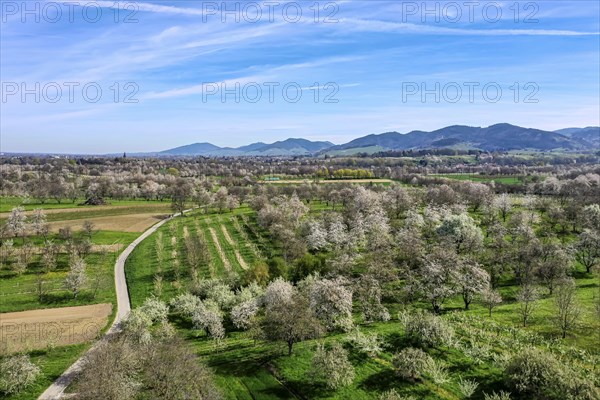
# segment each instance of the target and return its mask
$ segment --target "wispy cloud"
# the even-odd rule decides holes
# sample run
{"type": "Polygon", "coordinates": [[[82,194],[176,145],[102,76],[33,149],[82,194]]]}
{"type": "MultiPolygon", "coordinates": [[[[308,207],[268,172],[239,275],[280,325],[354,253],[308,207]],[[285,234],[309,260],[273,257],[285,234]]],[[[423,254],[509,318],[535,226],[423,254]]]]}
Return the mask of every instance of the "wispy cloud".
{"type": "Polygon", "coordinates": [[[352,18],[344,18],[339,20],[344,29],[351,31],[364,31],[386,33],[422,34],[433,35],[490,36],[599,36],[600,32],[584,32],[569,30],[539,29],[484,29],[450,28],[445,26],[384,21],[380,20],[371,20],[352,18]]]}
{"type": "MultiPolygon", "coordinates": [[[[99,1],[95,1],[93,4],[103,8],[109,8],[114,9],[116,8],[124,10],[131,10],[147,12],[177,15],[183,15],[200,16],[204,15],[203,10],[195,8],[171,6],[140,2],[115,1],[117,2],[101,0],[99,1]]],[[[74,1],[66,0],[60,2],[63,4],[72,4],[81,5],[80,1],[74,1]]]]}

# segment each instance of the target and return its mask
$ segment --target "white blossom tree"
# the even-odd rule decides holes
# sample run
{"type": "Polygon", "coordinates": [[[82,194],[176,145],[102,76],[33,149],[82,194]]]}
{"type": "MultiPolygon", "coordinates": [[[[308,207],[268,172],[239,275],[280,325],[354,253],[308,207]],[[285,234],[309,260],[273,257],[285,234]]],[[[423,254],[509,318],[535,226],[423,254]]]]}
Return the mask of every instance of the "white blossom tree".
{"type": "Polygon", "coordinates": [[[435,249],[432,253],[428,255],[420,267],[412,276],[414,288],[413,291],[420,295],[423,299],[430,303],[434,312],[439,313],[445,301],[459,292],[460,273],[456,267],[460,262],[457,256],[442,249],[435,249]]]}
{"type": "Polygon", "coordinates": [[[575,254],[577,261],[581,263],[586,268],[586,272],[590,273],[593,267],[600,264],[600,232],[594,231],[586,228],[579,236],[578,240],[575,245],[575,254]]]}
{"type": "Polygon", "coordinates": [[[31,217],[30,224],[33,232],[37,235],[46,235],[48,231],[47,219],[46,215],[42,209],[35,209],[31,217]]]}
{"type": "Polygon", "coordinates": [[[278,277],[269,284],[266,289],[262,299],[263,303],[267,309],[274,307],[281,303],[289,302],[294,292],[294,288],[291,283],[286,281],[282,278],[278,277]]]}
{"type": "Polygon", "coordinates": [[[372,277],[364,275],[359,280],[357,284],[356,293],[358,302],[359,302],[363,317],[365,322],[382,321],[387,321],[391,318],[389,312],[381,303],[381,288],[379,282],[372,277]]]}
{"type": "Polygon", "coordinates": [[[437,232],[441,239],[450,244],[453,244],[458,254],[472,252],[481,247],[483,242],[483,235],[480,228],[475,223],[472,217],[466,214],[460,214],[458,215],[451,215],[443,219],[442,224],[438,227],[437,232]]]}
{"type": "Polygon", "coordinates": [[[201,303],[192,314],[192,322],[195,329],[205,330],[210,337],[216,340],[222,340],[225,336],[225,329],[223,325],[223,316],[216,302],[208,300],[201,303]]]}
{"type": "Polygon", "coordinates": [[[503,221],[505,222],[508,215],[512,208],[512,202],[511,198],[508,194],[504,193],[495,197],[493,202],[494,208],[498,210],[501,213],[503,221]]]}
{"type": "Polygon", "coordinates": [[[232,323],[239,329],[247,330],[251,327],[253,319],[257,314],[259,310],[258,303],[256,299],[250,299],[238,304],[232,308],[230,315],[232,323]]]}
{"type": "Polygon", "coordinates": [[[311,250],[317,251],[325,249],[328,245],[327,239],[328,233],[320,221],[311,220],[307,222],[306,227],[307,232],[306,239],[307,247],[311,250]]]}
{"type": "Polygon", "coordinates": [[[353,324],[352,317],[352,292],[344,282],[339,278],[334,280],[326,279],[320,279],[315,281],[310,287],[309,293],[310,305],[318,319],[321,321],[328,330],[340,329],[346,332],[350,330],[353,324]]]}
{"type": "Polygon", "coordinates": [[[86,266],[84,260],[78,257],[73,257],[70,263],[70,270],[65,278],[64,283],[65,288],[72,292],[75,299],[87,281],[86,266]]]}
{"type": "Polygon", "coordinates": [[[7,229],[15,238],[20,236],[24,236],[26,228],[26,224],[27,218],[23,207],[19,206],[12,209],[7,219],[6,224],[7,229]]]}
{"type": "Polygon", "coordinates": [[[491,318],[493,309],[497,306],[502,303],[502,297],[498,291],[490,288],[487,288],[480,293],[480,301],[483,306],[488,309],[489,315],[491,318]]]}
{"type": "Polygon", "coordinates": [[[154,297],[148,297],[145,301],[139,308],[141,312],[145,313],[150,319],[154,323],[159,323],[166,322],[168,314],[169,309],[166,303],[154,297]]]}
{"type": "Polygon", "coordinates": [[[576,297],[577,286],[573,279],[566,279],[558,286],[556,292],[554,300],[555,306],[555,312],[554,319],[561,331],[562,337],[564,339],[569,331],[575,326],[581,314],[581,308],[576,297]]]}
{"type": "Polygon", "coordinates": [[[600,204],[597,203],[586,206],[583,210],[584,226],[589,229],[594,230],[597,232],[600,232],[600,204]]]}
{"type": "Polygon", "coordinates": [[[322,381],[331,389],[337,389],[351,384],[355,377],[355,373],[354,368],[348,359],[348,352],[338,343],[332,343],[329,347],[322,344],[318,344],[312,360],[310,374],[312,378],[318,381],[322,381]]]}
{"type": "Polygon", "coordinates": [[[18,393],[32,384],[40,374],[41,370],[39,367],[32,363],[28,355],[17,355],[11,357],[5,358],[0,361],[0,393],[7,395],[13,395],[18,393]]]}
{"type": "Polygon", "coordinates": [[[465,310],[468,310],[470,305],[474,299],[476,295],[480,294],[488,288],[490,284],[490,275],[476,263],[468,261],[464,261],[460,263],[458,275],[458,286],[464,302],[465,310]]]}

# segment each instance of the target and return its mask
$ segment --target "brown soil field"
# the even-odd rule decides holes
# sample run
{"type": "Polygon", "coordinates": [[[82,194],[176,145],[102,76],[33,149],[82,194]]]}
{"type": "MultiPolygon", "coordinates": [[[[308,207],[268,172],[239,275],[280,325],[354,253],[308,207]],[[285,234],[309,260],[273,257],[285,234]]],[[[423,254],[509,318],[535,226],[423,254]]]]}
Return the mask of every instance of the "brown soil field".
{"type": "Polygon", "coordinates": [[[0,314],[0,354],[8,354],[16,352],[42,349],[48,346],[56,346],[82,343],[96,338],[107,323],[112,310],[112,303],[101,304],[84,306],[34,310],[0,314]]]}
{"type": "Polygon", "coordinates": [[[84,220],[80,219],[69,220],[49,222],[50,230],[56,233],[60,228],[69,227],[76,231],[81,230],[85,221],[92,222],[97,230],[119,231],[128,232],[142,232],[162,219],[167,216],[154,213],[145,213],[141,214],[121,215],[88,218],[84,220]]]}

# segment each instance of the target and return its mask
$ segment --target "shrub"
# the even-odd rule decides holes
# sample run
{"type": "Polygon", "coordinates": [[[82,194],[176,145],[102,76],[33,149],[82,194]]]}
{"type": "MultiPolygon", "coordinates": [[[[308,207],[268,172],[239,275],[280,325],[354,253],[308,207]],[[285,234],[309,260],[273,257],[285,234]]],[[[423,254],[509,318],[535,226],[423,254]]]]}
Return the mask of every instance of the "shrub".
{"type": "Polygon", "coordinates": [[[415,398],[411,396],[403,396],[398,393],[395,389],[392,389],[382,393],[378,398],[378,400],[415,400],[415,398]]]}
{"type": "Polygon", "coordinates": [[[421,378],[421,376],[426,369],[429,363],[433,361],[431,357],[420,349],[412,348],[407,348],[393,356],[392,362],[397,374],[402,378],[414,381],[421,378]]]}
{"type": "Polygon", "coordinates": [[[444,384],[449,382],[450,378],[446,367],[440,362],[430,358],[430,361],[426,363],[425,369],[425,373],[430,376],[433,381],[438,385],[444,384]]]}
{"type": "Polygon", "coordinates": [[[170,301],[170,305],[175,313],[179,314],[183,316],[190,317],[194,314],[195,310],[201,305],[201,300],[196,296],[190,293],[184,293],[179,295],[170,301]]]}
{"type": "Polygon", "coordinates": [[[400,321],[404,328],[407,339],[414,345],[424,348],[433,347],[438,347],[451,344],[452,340],[454,336],[454,332],[450,326],[441,317],[421,311],[412,313],[403,311],[400,315],[400,321]]]}
{"type": "Polygon", "coordinates": [[[203,300],[209,299],[214,301],[218,304],[220,309],[229,311],[236,302],[235,294],[231,289],[229,285],[217,279],[208,279],[206,280],[202,280],[195,285],[192,289],[192,294],[199,296],[203,300]]]}
{"type": "Polygon", "coordinates": [[[21,391],[25,388],[33,383],[40,373],[40,368],[31,362],[28,355],[17,355],[0,361],[0,392],[1,392],[7,395],[15,394],[21,391]]]}
{"type": "Polygon", "coordinates": [[[493,392],[490,394],[484,394],[484,399],[487,400],[510,400],[510,393],[502,391],[498,392],[500,393],[493,392]]]}
{"type": "Polygon", "coordinates": [[[123,331],[126,337],[135,342],[146,344],[150,343],[152,337],[149,330],[152,325],[152,321],[148,315],[141,310],[141,308],[138,308],[131,311],[127,318],[123,322],[123,331]]]}
{"type": "Polygon", "coordinates": [[[507,384],[518,392],[531,398],[542,399],[560,399],[565,398],[561,395],[563,383],[563,369],[557,360],[549,354],[536,349],[528,349],[513,357],[505,369],[504,373],[507,384]]]}
{"type": "Polygon", "coordinates": [[[461,377],[458,382],[459,389],[464,398],[471,398],[477,389],[479,385],[476,381],[467,379],[464,379],[461,377]]]}
{"type": "Polygon", "coordinates": [[[319,344],[312,360],[311,374],[315,380],[320,380],[325,382],[328,388],[335,389],[351,384],[355,376],[354,368],[348,359],[347,351],[338,343],[334,343],[328,348],[321,344],[319,344]]]}
{"type": "Polygon", "coordinates": [[[153,297],[149,297],[151,298],[146,299],[142,306],[138,310],[146,315],[154,323],[163,322],[167,320],[168,312],[168,306],[162,301],[153,297]]]}
{"type": "Polygon", "coordinates": [[[376,333],[372,334],[363,334],[357,326],[346,338],[347,342],[356,350],[361,353],[364,353],[372,357],[376,356],[383,351],[383,341],[381,337],[376,333]]]}

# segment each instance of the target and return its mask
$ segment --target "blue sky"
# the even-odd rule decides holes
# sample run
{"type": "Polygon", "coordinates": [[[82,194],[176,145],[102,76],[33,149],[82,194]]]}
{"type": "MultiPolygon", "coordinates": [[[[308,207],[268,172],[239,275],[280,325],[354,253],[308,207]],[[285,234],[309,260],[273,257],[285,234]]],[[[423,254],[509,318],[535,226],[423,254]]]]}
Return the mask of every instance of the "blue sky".
{"type": "Polygon", "coordinates": [[[206,1],[134,2],[97,1],[84,8],[85,2],[28,2],[28,15],[22,2],[2,1],[1,39],[1,151],[101,153],[160,150],[204,140],[222,146],[238,146],[258,141],[270,142],[294,136],[341,143],[366,134],[390,131],[432,130],[455,124],[486,126],[500,122],[551,130],[575,126],[600,125],[600,3],[596,1],[480,2],[469,7],[465,2],[337,1],[281,2],[278,6],[266,3],[206,1]],[[237,5],[239,22],[223,9],[234,10],[237,5]],[[254,102],[257,86],[261,88],[262,98],[254,102]],[[267,86],[275,84],[272,102],[267,86]],[[303,96],[296,102],[289,101],[300,91],[303,96]],[[124,102],[127,94],[138,103],[124,102]],[[223,86],[231,91],[222,99],[223,86]],[[33,92],[23,97],[23,88],[33,92]],[[423,97],[422,88],[432,92],[423,97]],[[469,100],[469,84],[474,97],[469,100]],[[69,100],[69,85],[74,89],[69,100]]]}

